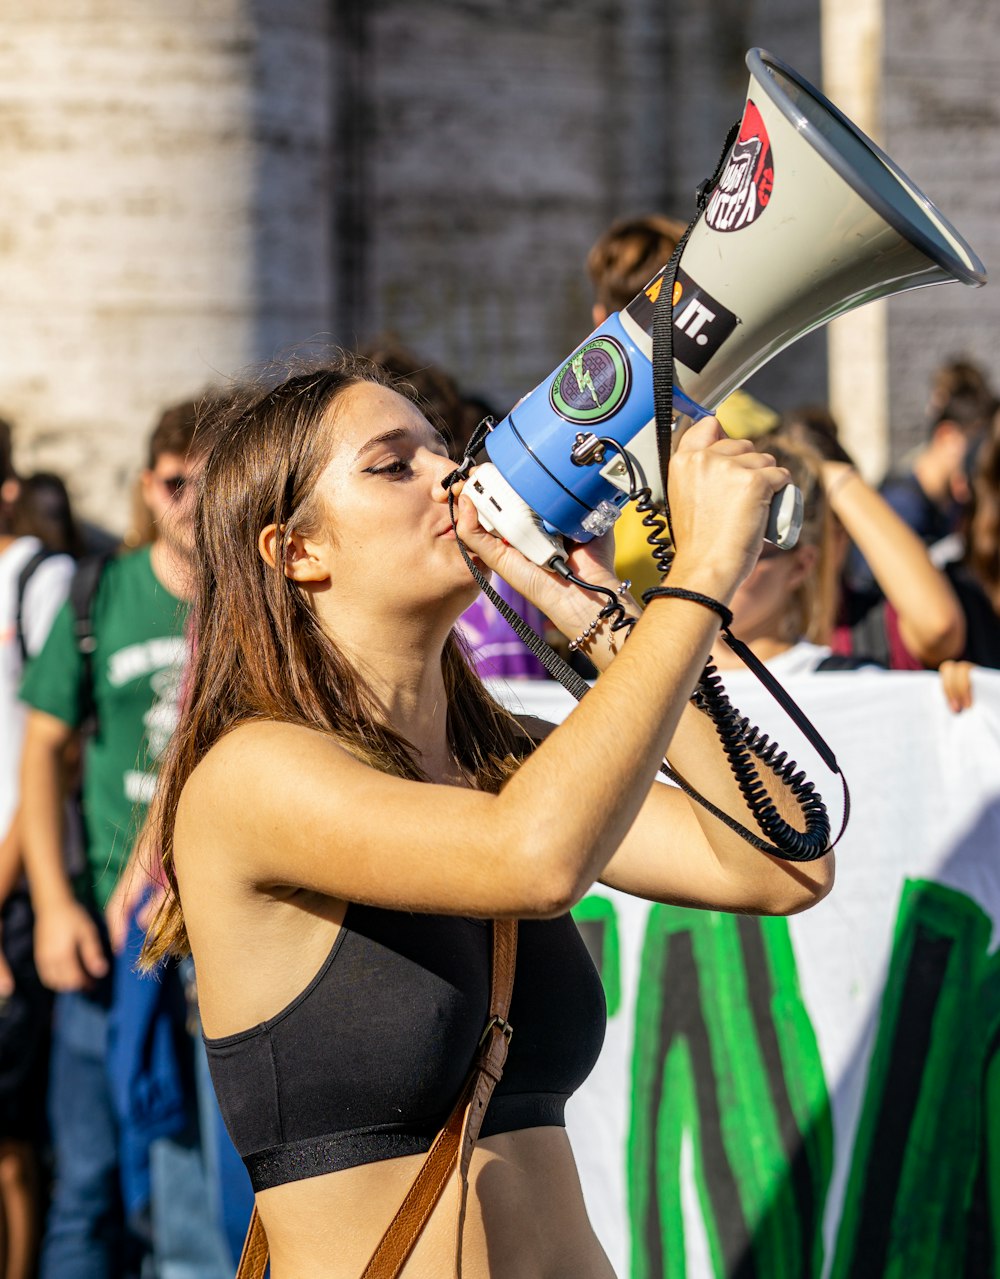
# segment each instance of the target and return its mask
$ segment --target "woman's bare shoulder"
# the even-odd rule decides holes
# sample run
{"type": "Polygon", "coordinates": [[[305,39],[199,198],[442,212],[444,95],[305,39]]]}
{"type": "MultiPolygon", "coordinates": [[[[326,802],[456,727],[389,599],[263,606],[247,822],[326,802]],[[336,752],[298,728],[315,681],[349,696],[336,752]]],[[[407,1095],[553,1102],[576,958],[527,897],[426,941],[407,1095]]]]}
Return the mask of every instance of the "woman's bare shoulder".
{"type": "Polygon", "coordinates": [[[250,819],[273,802],[286,803],[293,797],[304,775],[314,776],[317,770],[334,774],[342,768],[358,767],[357,761],[330,735],[304,725],[268,720],[245,721],[229,730],[212,745],[193,770],[184,785],[178,808],[178,819],[181,823],[196,815],[200,823],[227,824],[238,818],[250,819]]]}

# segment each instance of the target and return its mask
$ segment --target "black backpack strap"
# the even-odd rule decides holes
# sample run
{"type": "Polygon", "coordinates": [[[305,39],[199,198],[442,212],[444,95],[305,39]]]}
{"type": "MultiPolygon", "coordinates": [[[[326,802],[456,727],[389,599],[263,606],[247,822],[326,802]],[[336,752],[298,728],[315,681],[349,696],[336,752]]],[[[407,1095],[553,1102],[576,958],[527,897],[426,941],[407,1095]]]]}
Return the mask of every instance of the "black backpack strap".
{"type": "Polygon", "coordinates": [[[74,621],[74,634],[83,669],[83,678],[81,682],[80,721],[83,731],[89,733],[95,732],[97,720],[94,687],[93,654],[96,647],[96,638],[93,625],[93,605],[102,574],[109,561],[114,557],[111,552],[87,557],[79,563],[70,586],[69,599],[74,621]]]}
{"type": "Polygon", "coordinates": [[[28,660],[29,655],[25,633],[23,613],[25,592],[31,578],[44,561],[54,556],[57,552],[42,546],[29,559],[21,569],[16,585],[16,608],[15,619],[16,633],[22,664],[28,660]]]}

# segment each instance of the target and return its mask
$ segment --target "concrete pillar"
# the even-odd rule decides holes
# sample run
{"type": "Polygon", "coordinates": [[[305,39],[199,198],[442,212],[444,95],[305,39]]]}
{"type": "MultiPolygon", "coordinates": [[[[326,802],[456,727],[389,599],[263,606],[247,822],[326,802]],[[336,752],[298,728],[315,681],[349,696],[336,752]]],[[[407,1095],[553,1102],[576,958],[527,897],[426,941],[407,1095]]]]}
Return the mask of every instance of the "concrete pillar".
{"type": "Polygon", "coordinates": [[[329,6],[321,0],[146,0],[140,5],[121,0],[0,0],[0,164],[5,192],[0,214],[0,412],[15,419],[19,464],[64,472],[83,514],[120,529],[126,519],[126,491],[157,411],[292,343],[329,329],[331,316],[330,77],[329,6]]]}
{"type": "MultiPolygon", "coordinates": [[[[889,462],[889,415],[887,351],[888,303],[880,300],[833,322],[827,329],[830,408],[840,426],[843,442],[866,477],[873,481],[881,477],[889,462]]],[[[823,91],[860,129],[877,142],[881,137],[882,54],[884,41],[883,0],[854,0],[849,7],[840,0],[824,0],[822,11],[823,91]]]]}
{"type": "Polygon", "coordinates": [[[890,412],[890,448],[894,458],[924,439],[928,385],[933,369],[956,354],[981,362],[997,387],[1000,383],[996,336],[1000,330],[1000,177],[997,140],[1000,127],[1000,31],[994,6],[983,0],[884,0],[883,111],[885,147],[971,244],[993,275],[987,288],[974,289],[953,284],[890,301],[887,344],[890,412]]]}
{"type": "MultiPolygon", "coordinates": [[[[1000,33],[979,0],[855,0],[823,0],[824,88],[828,95],[898,163],[974,247],[988,267],[1000,259],[1000,227],[994,214],[1000,182],[994,161],[1000,97],[995,70],[1000,48],[1000,33]]],[[[833,324],[829,335],[831,402],[850,448],[869,477],[877,477],[924,439],[927,390],[932,370],[950,356],[961,355],[980,361],[997,381],[994,346],[1000,311],[997,289],[975,290],[951,284],[906,294],[863,309],[833,324]]]]}

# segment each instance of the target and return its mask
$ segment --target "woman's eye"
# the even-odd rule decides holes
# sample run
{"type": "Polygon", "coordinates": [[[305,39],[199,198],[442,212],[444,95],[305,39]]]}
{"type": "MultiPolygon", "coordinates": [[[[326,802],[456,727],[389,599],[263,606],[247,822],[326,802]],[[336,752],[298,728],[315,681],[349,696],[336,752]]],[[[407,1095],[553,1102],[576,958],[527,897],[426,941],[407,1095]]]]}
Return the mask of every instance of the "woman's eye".
{"type": "Polygon", "coordinates": [[[408,472],[410,468],[409,462],[399,459],[380,465],[365,468],[366,472],[376,475],[400,476],[408,472]]]}

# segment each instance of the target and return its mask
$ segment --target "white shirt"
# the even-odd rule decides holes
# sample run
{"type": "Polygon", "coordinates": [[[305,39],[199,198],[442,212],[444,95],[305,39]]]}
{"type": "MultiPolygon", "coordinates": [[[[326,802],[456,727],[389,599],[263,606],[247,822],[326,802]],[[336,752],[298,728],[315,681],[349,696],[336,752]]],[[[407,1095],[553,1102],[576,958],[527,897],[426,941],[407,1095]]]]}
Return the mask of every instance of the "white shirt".
{"type": "Polygon", "coordinates": [[[832,651],[829,646],[817,645],[805,640],[800,640],[789,648],[766,661],[767,668],[778,678],[782,680],[788,677],[813,672],[823,660],[830,656],[832,651]]]}
{"type": "MultiPolygon", "coordinates": [[[[0,839],[6,832],[17,808],[18,778],[26,709],[17,697],[22,670],[22,659],[16,629],[18,579],[22,570],[42,545],[36,537],[20,537],[0,553],[0,839]]],[[[28,653],[32,655],[41,650],[57,611],[67,597],[75,565],[69,556],[60,554],[43,561],[32,574],[25,588],[22,612],[22,623],[28,653]]]]}

